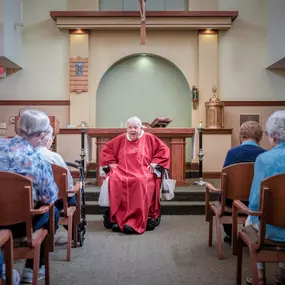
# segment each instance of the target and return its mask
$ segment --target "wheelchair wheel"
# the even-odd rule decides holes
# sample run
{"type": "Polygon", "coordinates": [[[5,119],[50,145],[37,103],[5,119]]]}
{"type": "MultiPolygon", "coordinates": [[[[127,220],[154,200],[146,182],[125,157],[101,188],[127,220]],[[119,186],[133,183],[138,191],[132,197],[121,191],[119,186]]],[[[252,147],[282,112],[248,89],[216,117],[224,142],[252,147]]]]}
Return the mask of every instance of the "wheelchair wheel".
{"type": "Polygon", "coordinates": [[[79,246],[82,247],[84,242],[84,235],[83,231],[79,231],[81,232],[78,232],[78,236],[79,246]]]}

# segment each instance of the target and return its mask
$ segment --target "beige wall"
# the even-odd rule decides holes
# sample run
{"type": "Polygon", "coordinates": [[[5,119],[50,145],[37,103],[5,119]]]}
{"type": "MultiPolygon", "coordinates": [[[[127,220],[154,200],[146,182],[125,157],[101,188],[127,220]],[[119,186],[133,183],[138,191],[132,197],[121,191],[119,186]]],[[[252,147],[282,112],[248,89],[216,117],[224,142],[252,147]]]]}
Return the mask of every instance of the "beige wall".
{"type": "Polygon", "coordinates": [[[0,100],[62,100],[69,99],[68,84],[68,63],[69,59],[68,48],[68,32],[62,32],[57,29],[55,23],[50,17],[50,10],[66,10],[68,0],[48,0],[25,0],[23,3],[23,19],[24,27],[22,30],[23,39],[22,70],[0,81],[0,100]]]}
{"type": "MultiPolygon", "coordinates": [[[[166,58],[177,66],[183,73],[188,82],[189,86],[197,85],[198,79],[198,41],[197,32],[181,31],[163,32],[165,31],[149,31],[147,34],[147,43],[144,47],[140,45],[139,35],[139,31],[125,31],[127,32],[118,31],[114,32],[110,31],[107,32],[93,31],[90,36],[89,82],[90,106],[90,125],[96,125],[95,117],[96,105],[96,97],[97,89],[101,79],[106,71],[116,62],[122,58],[137,53],[149,53],[166,58]]],[[[198,125],[198,120],[197,111],[192,111],[192,119],[193,125],[198,125]]]]}
{"type": "MultiPolygon", "coordinates": [[[[47,113],[50,116],[56,116],[56,117],[60,122],[60,127],[62,128],[66,128],[69,123],[69,106],[33,106],[31,107],[26,107],[27,108],[32,108],[40,110],[47,113]]],[[[20,113],[19,112],[20,109],[25,107],[25,106],[0,106],[0,123],[5,122],[6,122],[7,130],[7,136],[11,136],[15,135],[15,124],[10,123],[10,117],[12,116],[16,116],[20,113]]]]}
{"type": "MultiPolygon", "coordinates": [[[[236,146],[240,144],[238,135],[238,131],[240,126],[240,114],[259,114],[260,116],[260,123],[264,129],[265,125],[267,119],[274,111],[282,109],[285,109],[285,107],[279,107],[275,106],[277,107],[226,107],[225,110],[225,128],[233,128],[234,130],[232,137],[232,146],[236,146]]],[[[269,149],[270,147],[268,142],[266,136],[264,136],[260,144],[263,148],[269,149]]]]}

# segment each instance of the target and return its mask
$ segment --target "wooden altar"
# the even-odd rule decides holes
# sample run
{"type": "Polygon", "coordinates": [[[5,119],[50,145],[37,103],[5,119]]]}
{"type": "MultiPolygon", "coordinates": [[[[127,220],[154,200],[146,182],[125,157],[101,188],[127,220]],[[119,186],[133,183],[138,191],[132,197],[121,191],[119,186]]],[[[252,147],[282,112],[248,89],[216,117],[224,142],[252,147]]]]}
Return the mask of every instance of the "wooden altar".
{"type": "MultiPolygon", "coordinates": [[[[177,186],[186,186],[185,161],[185,151],[186,139],[194,136],[195,132],[195,128],[147,128],[143,131],[149,132],[157,136],[169,146],[171,155],[171,159],[170,176],[177,181],[177,186]]],[[[121,128],[112,128],[108,129],[98,128],[91,128],[87,130],[87,135],[90,142],[90,138],[96,138],[96,179],[98,184],[100,184],[102,179],[100,178],[99,174],[101,151],[104,144],[113,138],[125,132],[125,129],[121,128]]],[[[88,144],[91,148],[93,145],[88,144]]]]}

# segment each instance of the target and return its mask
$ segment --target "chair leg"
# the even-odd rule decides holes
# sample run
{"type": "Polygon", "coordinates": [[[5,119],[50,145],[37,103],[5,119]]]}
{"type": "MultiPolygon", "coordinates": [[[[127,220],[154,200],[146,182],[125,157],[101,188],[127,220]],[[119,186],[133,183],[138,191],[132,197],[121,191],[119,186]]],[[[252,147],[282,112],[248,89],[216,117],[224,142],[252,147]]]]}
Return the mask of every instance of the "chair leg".
{"type": "Polygon", "coordinates": [[[50,276],[49,259],[49,240],[51,240],[46,237],[45,244],[44,263],[45,261],[45,285],[50,285],[50,276]]]}
{"type": "Polygon", "coordinates": [[[71,247],[72,241],[73,221],[73,216],[69,216],[68,219],[68,233],[67,250],[67,261],[70,261],[71,257],[71,247]]]}
{"type": "Polygon", "coordinates": [[[252,280],[252,284],[255,285],[259,285],[259,281],[258,274],[257,264],[255,256],[254,257],[251,253],[250,255],[251,268],[252,280]]]}
{"type": "Polygon", "coordinates": [[[239,237],[236,242],[236,249],[235,247],[237,258],[237,263],[236,280],[236,285],[241,285],[242,273],[242,266],[243,248],[243,242],[239,237]]]}
{"type": "Polygon", "coordinates": [[[78,225],[76,219],[73,219],[73,227],[74,243],[74,248],[77,248],[78,240],[78,225]]]}
{"type": "Polygon", "coordinates": [[[222,245],[221,227],[221,222],[220,217],[216,216],[216,220],[215,218],[216,224],[216,231],[217,247],[217,251],[218,257],[220,260],[224,259],[222,245]]]}
{"type": "Polygon", "coordinates": [[[208,243],[209,247],[212,247],[213,231],[213,216],[212,214],[209,218],[209,238],[208,243]]]}
{"type": "Polygon", "coordinates": [[[41,245],[40,244],[36,244],[38,245],[35,245],[34,250],[33,269],[33,279],[32,284],[34,285],[38,285],[39,266],[40,256],[41,245]]]}

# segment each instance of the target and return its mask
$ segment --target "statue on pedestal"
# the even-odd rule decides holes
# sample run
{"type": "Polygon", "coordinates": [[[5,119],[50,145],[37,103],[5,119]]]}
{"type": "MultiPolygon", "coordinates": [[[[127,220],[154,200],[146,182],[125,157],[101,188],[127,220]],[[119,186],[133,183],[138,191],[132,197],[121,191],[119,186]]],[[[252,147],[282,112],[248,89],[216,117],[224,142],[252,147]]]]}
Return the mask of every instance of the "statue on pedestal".
{"type": "Polygon", "coordinates": [[[213,86],[212,91],[213,95],[208,102],[205,103],[206,109],[206,128],[224,128],[224,102],[220,101],[220,100],[217,95],[217,90],[216,86],[213,86]]]}

